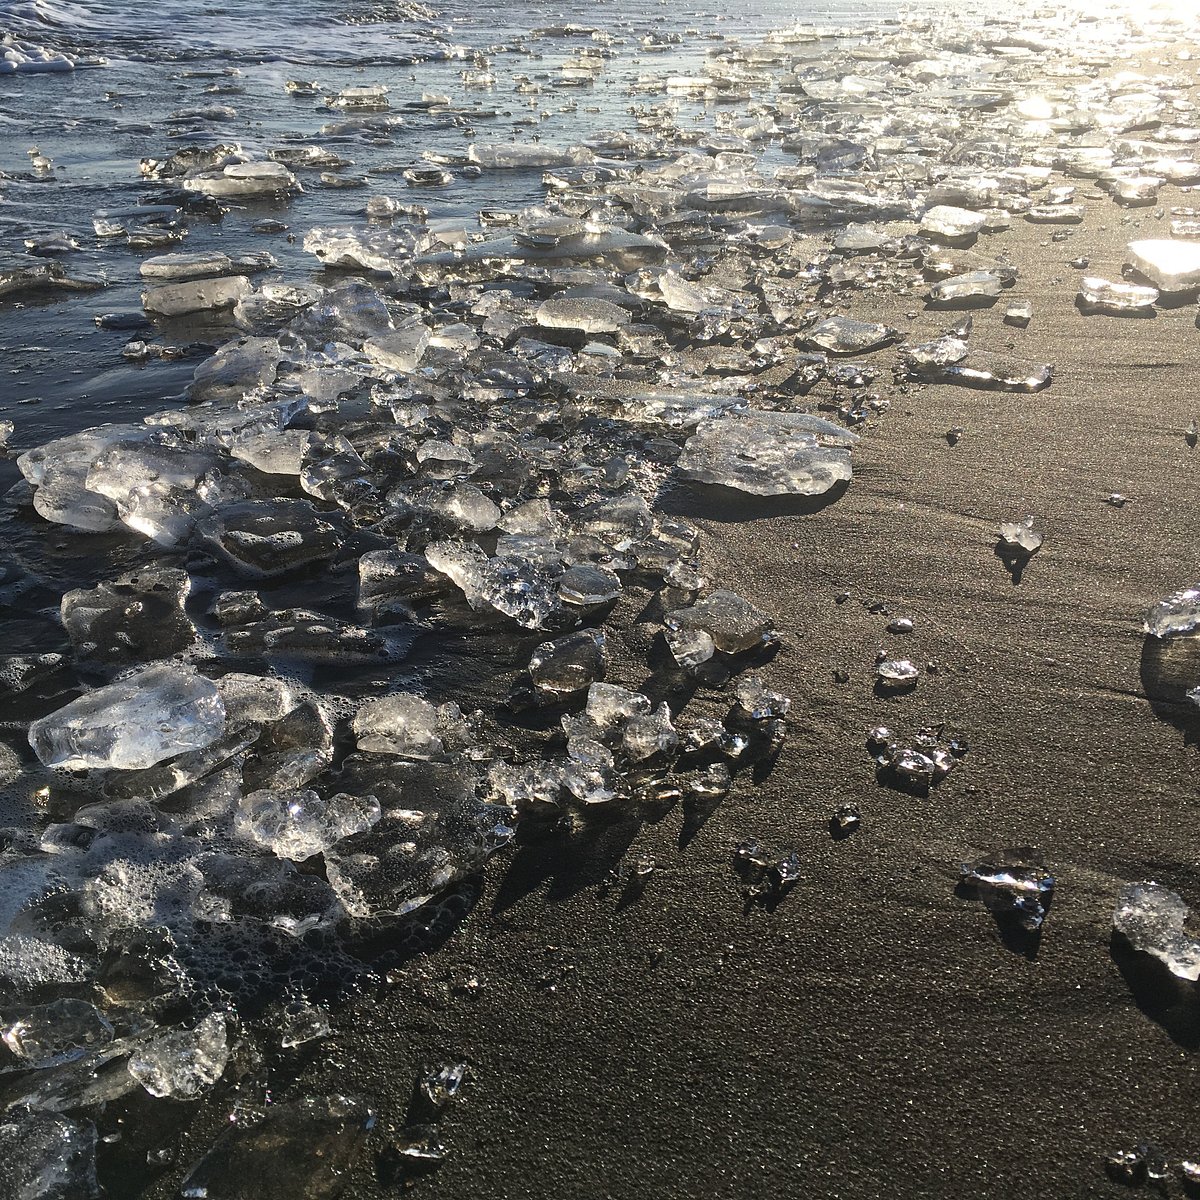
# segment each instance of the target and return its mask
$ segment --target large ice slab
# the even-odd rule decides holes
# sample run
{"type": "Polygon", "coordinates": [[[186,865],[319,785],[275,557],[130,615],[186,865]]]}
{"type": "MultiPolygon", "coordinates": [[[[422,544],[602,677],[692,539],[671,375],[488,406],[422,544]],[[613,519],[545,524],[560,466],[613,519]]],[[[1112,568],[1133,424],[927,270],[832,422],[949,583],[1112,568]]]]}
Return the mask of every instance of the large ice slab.
{"type": "Polygon", "coordinates": [[[1155,287],[1164,292],[1180,292],[1200,287],[1200,243],[1177,239],[1147,239],[1129,242],[1126,257],[1129,265],[1150,281],[1155,287]]]}

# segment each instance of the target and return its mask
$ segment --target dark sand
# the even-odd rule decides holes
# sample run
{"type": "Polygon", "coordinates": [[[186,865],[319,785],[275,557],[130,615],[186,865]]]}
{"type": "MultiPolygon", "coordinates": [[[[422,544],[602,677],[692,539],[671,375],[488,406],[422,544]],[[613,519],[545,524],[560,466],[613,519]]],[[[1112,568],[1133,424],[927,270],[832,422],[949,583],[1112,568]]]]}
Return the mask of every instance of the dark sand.
{"type": "MultiPolygon", "coordinates": [[[[421,1062],[468,1060],[474,1081],[442,1126],[452,1156],[416,1190],[442,1200],[542,1198],[1101,1196],[1125,1192],[1105,1178],[1104,1154],[1149,1138],[1177,1160],[1199,1154],[1200,1002],[1110,941],[1112,903],[1122,881],[1156,878],[1200,904],[1196,729],[1180,705],[1148,700],[1140,617],[1146,604],[1198,578],[1200,454],[1183,437],[1199,406],[1194,302],[1143,320],[1080,315],[1074,257],[1088,254],[1092,273],[1118,279],[1126,240],[1167,232],[1151,211],[1092,201],[1085,224],[1063,243],[1021,220],[975,249],[1011,255],[1036,314],[1025,331],[1003,324],[1004,302],[975,314],[974,344],[1058,365],[1054,386],[1034,396],[891,384],[892,350],[875,354],[893,408],[865,432],[847,494],[812,514],[729,520],[714,506],[704,520],[710,576],[774,613],[785,642],[764,676],[794,698],[792,733],[773,774],[757,784],[745,776],[685,846],[685,815],[677,808],[652,825],[604,825],[573,838],[538,837],[491,864],[482,900],[443,951],[411,964],[393,990],[345,1008],[336,1035],[281,1095],[345,1090],[378,1106],[381,1134],[400,1125],[421,1062]],[[958,862],[999,845],[1039,846],[1059,884],[1036,958],[1006,947],[984,906],[954,896],[958,862]],[[926,723],[950,722],[971,742],[964,765],[925,799],[882,787],[864,748],[864,731],[882,721],[904,737],[926,723]],[[730,850],[748,836],[800,851],[804,877],[775,910],[745,909],[730,850]],[[994,551],[997,522],[1037,513],[1047,541],[1016,585],[994,551]],[[941,665],[907,697],[879,698],[871,670],[879,646],[941,665]],[[659,861],[644,893],[630,903],[598,884],[626,848],[659,861]],[[860,804],[863,830],[834,842],[826,825],[835,804],[860,804]],[[915,634],[891,637],[863,600],[915,620],[915,634]],[[1113,490],[1131,497],[1123,510],[1104,503],[1113,490]],[[966,431],[953,448],[942,435],[955,425],[966,431]]],[[[920,303],[853,295],[837,310],[888,318],[921,340],[955,320],[920,303]]],[[[637,686],[645,677],[645,645],[618,657],[612,681],[637,686]]],[[[365,1157],[347,1195],[379,1196],[374,1156],[365,1157]]],[[[210,1129],[195,1129],[183,1155],[200,1153],[210,1129]]],[[[1166,188],[1167,207],[1194,199],[1166,188]]]]}

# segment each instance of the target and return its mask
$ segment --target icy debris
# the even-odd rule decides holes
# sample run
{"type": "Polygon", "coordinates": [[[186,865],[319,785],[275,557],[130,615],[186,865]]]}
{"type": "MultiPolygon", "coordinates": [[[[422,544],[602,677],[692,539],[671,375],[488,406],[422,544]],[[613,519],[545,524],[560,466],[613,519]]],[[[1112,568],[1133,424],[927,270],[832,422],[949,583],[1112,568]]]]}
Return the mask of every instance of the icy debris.
{"type": "Polygon", "coordinates": [[[1035,517],[1031,515],[1020,521],[1001,522],[998,528],[998,535],[1003,549],[1013,554],[1028,557],[1041,548],[1045,536],[1034,528],[1035,517]]]}
{"type": "Polygon", "coordinates": [[[1133,312],[1151,309],[1159,299],[1159,289],[1124,283],[1116,283],[1097,277],[1084,277],[1081,282],[1078,297],[1079,303],[1086,308],[1109,312],[1133,312]]]}
{"type": "Polygon", "coordinates": [[[921,729],[908,744],[895,738],[888,727],[878,726],[868,732],[867,749],[880,771],[880,780],[898,783],[905,789],[923,793],[941,781],[957,767],[967,752],[966,742],[961,736],[938,729],[921,729]]]}
{"type": "Polygon", "coordinates": [[[147,312],[166,317],[177,317],[195,313],[231,309],[253,290],[251,283],[242,274],[165,284],[151,288],[142,294],[143,305],[147,312]]]}
{"type": "Polygon", "coordinates": [[[762,903],[772,903],[784,897],[800,879],[802,871],[799,857],[795,850],[791,850],[779,855],[766,850],[756,839],[747,839],[736,847],[733,854],[733,867],[742,879],[747,900],[762,903]]]}
{"type": "Polygon", "coordinates": [[[1158,638],[1192,635],[1200,631],[1200,587],[1183,589],[1157,602],[1148,609],[1143,618],[1143,632],[1158,638]]]}
{"type": "Polygon", "coordinates": [[[732,488],[755,495],[819,495],[852,477],[850,447],[858,440],[856,435],[827,421],[804,414],[753,411],[700,422],[695,434],[689,438],[676,465],[681,474],[691,479],[732,488]]]}
{"type": "Polygon", "coordinates": [[[50,1113],[33,1111],[22,1113],[10,1112],[0,1124],[0,1178],[7,1200],[98,1200],[101,1194],[96,1177],[97,1131],[91,1121],[78,1121],[50,1113]]]}
{"type": "Polygon", "coordinates": [[[345,838],[372,828],[381,819],[381,808],[375,795],[356,796],[340,793],[324,799],[312,790],[265,789],[249,793],[240,801],[235,818],[235,828],[241,834],[279,857],[301,861],[330,848],[345,838]]]}
{"type": "Polygon", "coordinates": [[[789,698],[767,687],[757,674],[750,674],[739,679],[735,689],[738,704],[742,711],[750,718],[757,721],[786,716],[792,703],[789,698]]]}
{"type": "Polygon", "coordinates": [[[464,1063],[453,1063],[440,1066],[427,1067],[419,1078],[420,1095],[431,1110],[439,1113],[446,1109],[459,1095],[468,1075],[469,1067],[464,1063]]]}
{"type": "Polygon", "coordinates": [[[677,609],[667,614],[665,619],[668,631],[707,635],[715,649],[727,654],[738,654],[762,645],[770,639],[774,626],[770,618],[745,599],[726,589],[717,589],[690,607],[677,609]]]}
{"type": "Polygon", "coordinates": [[[344,1190],[346,1174],[375,1122],[374,1114],[359,1101],[338,1095],[271,1104],[260,1116],[247,1111],[235,1111],[229,1127],[190,1172],[179,1187],[182,1200],[235,1200],[246,1195],[246,1180],[253,1180],[261,1195],[290,1200],[332,1200],[344,1190]]]}
{"type": "Polygon", "coordinates": [[[1134,950],[1148,954],[1162,962],[1177,977],[1191,981],[1200,980],[1200,942],[1186,931],[1185,922],[1190,910],[1178,894],[1153,881],[1125,884],[1118,896],[1113,918],[1114,929],[1125,937],[1134,950]]]}
{"type": "Polygon", "coordinates": [[[196,628],[183,609],[192,586],[187,572],[177,568],[150,567],[93,588],[65,592],[60,605],[62,623],[79,655],[117,662],[144,661],[171,656],[191,646],[196,639],[196,628]]]}
{"type": "Polygon", "coordinates": [[[1055,879],[1046,869],[1040,853],[1027,847],[1000,850],[973,863],[962,864],[961,883],[964,888],[974,893],[999,920],[1015,923],[1027,932],[1037,932],[1041,927],[1053,895],[1055,879]]]}
{"type": "Polygon", "coordinates": [[[920,223],[920,232],[924,235],[952,242],[972,240],[984,229],[986,218],[982,213],[950,205],[935,205],[927,210],[920,223]]]}
{"type": "Polygon", "coordinates": [[[554,298],[543,302],[539,305],[535,315],[537,323],[545,328],[573,330],[592,335],[615,333],[629,324],[631,319],[628,311],[618,305],[602,299],[565,298],[554,298]]]}
{"type": "Polygon", "coordinates": [[[1006,307],[1004,319],[1005,323],[1023,328],[1029,324],[1032,319],[1034,310],[1032,302],[1027,300],[1013,301],[1006,307]]]}
{"type": "Polygon", "coordinates": [[[343,543],[335,526],[318,515],[310,503],[299,500],[280,499],[267,501],[254,500],[223,505],[213,515],[197,524],[196,533],[208,541],[235,570],[244,575],[261,578],[278,576],[333,557],[343,543]]]}
{"type": "Polygon", "coordinates": [[[901,336],[897,330],[887,325],[867,322],[847,317],[831,317],[812,327],[805,335],[806,344],[840,355],[859,354],[874,350],[898,340],[901,336]]]}
{"type": "Polygon", "coordinates": [[[227,716],[217,687],[188,666],[162,664],[145,667],[122,681],[94,690],[31,725],[28,740],[43,764],[69,770],[92,768],[131,770],[145,768],[177,754],[205,748],[223,734],[227,716]]]}
{"type": "Polygon", "coordinates": [[[559,149],[537,143],[472,143],[466,150],[470,161],[486,169],[532,169],[586,164],[594,160],[594,154],[585,147],[577,146],[559,149]]]}
{"type": "Polygon", "coordinates": [[[932,286],[929,293],[929,298],[932,302],[945,305],[958,302],[997,298],[1000,294],[1002,285],[1000,277],[992,272],[981,270],[966,273],[941,280],[932,286]]]}
{"type": "Polygon", "coordinates": [[[31,1067],[44,1069],[79,1059],[93,1049],[111,1042],[115,1036],[113,1026],[93,1004],[81,999],[65,998],[31,1008],[0,1033],[5,1044],[16,1057],[31,1067]]]}
{"type": "Polygon", "coordinates": [[[298,187],[297,179],[283,163],[272,161],[232,163],[219,170],[205,171],[186,176],[180,182],[185,189],[224,199],[245,199],[286,195],[298,187]]]}
{"type": "Polygon", "coordinates": [[[557,699],[585,690],[605,676],[607,669],[607,655],[604,633],[586,630],[561,637],[541,644],[534,651],[530,661],[529,670],[535,689],[545,697],[557,699]]]}
{"type": "Polygon", "coordinates": [[[435,706],[423,698],[409,693],[396,693],[377,700],[370,700],[361,705],[353,720],[352,727],[361,750],[416,760],[423,760],[440,757],[445,751],[445,737],[460,725],[462,716],[456,705],[435,706]]]}
{"type": "Polygon", "coordinates": [[[128,1062],[129,1073],[153,1096],[189,1099],[207,1090],[220,1078],[229,1060],[225,1015],[218,1012],[206,1016],[192,1029],[174,1029],[152,1037],[137,1049],[128,1062]]]}
{"type": "Polygon", "coordinates": [[[1136,1187],[1149,1182],[1162,1189],[1169,1176],[1170,1166],[1165,1153],[1153,1143],[1142,1142],[1129,1149],[1122,1149],[1109,1153],[1105,1160],[1106,1171],[1113,1180],[1124,1185],[1136,1187]]]}
{"type": "Polygon", "coordinates": [[[856,805],[845,803],[836,807],[830,820],[833,833],[838,837],[846,837],[855,832],[860,828],[862,821],[861,813],[856,805]]]}
{"type": "Polygon", "coordinates": [[[328,1037],[333,1030],[327,1013],[313,1004],[302,1001],[288,1005],[282,1020],[280,1042],[281,1046],[286,1049],[293,1049],[328,1037]]]}
{"type": "Polygon", "coordinates": [[[272,256],[266,252],[244,255],[234,259],[220,251],[188,253],[175,253],[144,259],[139,268],[140,275],[147,280],[170,282],[193,280],[209,277],[244,275],[266,270],[276,265],[272,256]]]}
{"type": "Polygon", "coordinates": [[[1156,288],[1163,292],[1184,292],[1200,287],[1200,245],[1194,242],[1175,239],[1148,239],[1131,242],[1126,247],[1126,257],[1129,264],[1156,288]]]}

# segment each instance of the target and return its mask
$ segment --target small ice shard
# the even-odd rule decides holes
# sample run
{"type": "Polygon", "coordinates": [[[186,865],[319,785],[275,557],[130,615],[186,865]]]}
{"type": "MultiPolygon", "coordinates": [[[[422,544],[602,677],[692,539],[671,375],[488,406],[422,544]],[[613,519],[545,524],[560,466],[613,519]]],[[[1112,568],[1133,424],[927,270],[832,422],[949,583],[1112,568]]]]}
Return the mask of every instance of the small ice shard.
{"type": "Polygon", "coordinates": [[[446,1109],[459,1095],[467,1077],[469,1068],[466,1063],[454,1063],[439,1066],[427,1067],[422,1073],[419,1080],[420,1097],[433,1112],[439,1113],[446,1109]]]}
{"type": "Polygon", "coordinates": [[[759,721],[786,716],[792,703],[789,698],[780,693],[768,688],[757,674],[750,674],[739,680],[736,686],[735,692],[740,709],[751,719],[759,721]]]}
{"type": "Polygon", "coordinates": [[[666,615],[666,623],[669,630],[704,633],[710,637],[716,649],[728,654],[737,654],[763,644],[773,629],[773,623],[769,617],[743,598],[726,589],[718,589],[689,608],[676,609],[666,615]]]}
{"type": "Polygon", "coordinates": [[[1108,1174],[1115,1182],[1128,1186],[1137,1187],[1149,1181],[1161,1187],[1169,1175],[1169,1163],[1163,1151],[1152,1143],[1142,1142],[1130,1149],[1115,1150],[1106,1155],[1105,1166],[1108,1174]]]}
{"type": "Polygon", "coordinates": [[[676,466],[685,477],[762,496],[799,495],[821,495],[852,476],[850,447],[859,439],[844,428],[805,414],[754,411],[739,415],[733,414],[701,422],[686,444],[676,466]]]}
{"type": "Polygon", "coordinates": [[[153,1096],[186,1099],[196,1096],[213,1085],[223,1073],[229,1058],[225,1015],[218,1012],[205,1017],[191,1030],[172,1029],[152,1037],[131,1056],[128,1067],[130,1074],[153,1096]]]}
{"type": "Polygon", "coordinates": [[[909,618],[895,618],[889,622],[886,628],[888,632],[895,634],[905,634],[912,633],[914,629],[914,622],[909,618]]]}
{"type": "Polygon", "coordinates": [[[315,1005],[302,1001],[288,1007],[283,1017],[280,1033],[280,1045],[286,1049],[292,1049],[328,1037],[332,1030],[328,1013],[315,1005]]]}
{"type": "Polygon", "coordinates": [[[910,374],[916,377],[936,377],[940,370],[961,362],[966,356],[970,348],[966,340],[954,333],[949,333],[929,342],[904,346],[901,351],[901,359],[910,374]]]}
{"type": "Polygon", "coordinates": [[[145,311],[165,317],[177,317],[195,313],[233,308],[241,300],[253,291],[251,283],[244,276],[234,275],[165,284],[148,289],[141,297],[145,311]]]}
{"type": "Polygon", "coordinates": [[[97,1200],[101,1196],[96,1177],[97,1132],[91,1121],[77,1121],[49,1112],[8,1112],[0,1123],[0,1189],[7,1200],[97,1200]]]}
{"type": "Polygon", "coordinates": [[[1000,277],[992,272],[984,270],[979,270],[953,276],[942,280],[934,284],[929,291],[929,298],[931,302],[942,304],[980,299],[996,298],[1000,295],[1002,283],[1000,277]]]}
{"type": "Polygon", "coordinates": [[[94,1005],[82,999],[65,998],[29,1009],[18,1019],[4,1028],[0,1036],[10,1051],[27,1065],[43,1069],[79,1059],[93,1049],[111,1042],[115,1036],[113,1027],[94,1005]]]}
{"type": "Polygon", "coordinates": [[[694,670],[712,658],[716,649],[712,636],[702,629],[672,629],[668,627],[664,635],[669,649],[677,665],[686,670],[694,670]]]}
{"type": "Polygon", "coordinates": [[[290,1200],[333,1200],[346,1188],[346,1175],[374,1122],[374,1115],[360,1102],[340,1096],[316,1097],[269,1105],[261,1119],[235,1114],[235,1119],[179,1186],[183,1200],[247,1200],[272,1194],[290,1200]]]}
{"type": "Polygon", "coordinates": [[[1004,317],[1005,323],[1023,328],[1029,324],[1033,316],[1033,306],[1030,300],[1013,301],[1007,306],[1004,317]]]}
{"type": "Polygon", "coordinates": [[[850,317],[836,316],[826,319],[808,330],[805,335],[806,343],[835,354],[853,355],[870,351],[892,343],[901,337],[899,331],[887,325],[862,321],[850,317]]]}
{"type": "Polygon", "coordinates": [[[542,643],[534,651],[530,661],[529,671],[535,688],[540,694],[552,698],[566,697],[589,688],[594,683],[603,679],[607,669],[607,658],[605,638],[603,632],[584,630],[542,643]]]}
{"type": "Polygon", "coordinates": [[[920,224],[920,234],[950,241],[964,241],[978,235],[984,228],[987,218],[983,213],[948,205],[937,205],[927,210],[920,224]]]}
{"type": "Polygon", "coordinates": [[[1022,521],[1002,522],[998,528],[998,534],[1004,550],[1027,557],[1035,553],[1043,545],[1044,535],[1034,528],[1035,516],[1029,515],[1022,521]]]}
{"type": "Polygon", "coordinates": [[[207,747],[225,732],[226,713],[217,686],[190,667],[174,664],[157,664],[145,668],[119,682],[89,692],[64,707],[31,723],[29,742],[44,765],[69,770],[94,768],[130,770],[146,768],[174,755],[207,747]]]}
{"type": "Polygon", "coordinates": [[[679,737],[672,722],[670,707],[664,701],[652,713],[634,714],[625,722],[621,737],[621,749],[625,758],[632,763],[641,763],[658,755],[668,755],[673,753],[679,745],[679,737]]]}
{"type": "Polygon", "coordinates": [[[435,1124],[413,1124],[402,1129],[392,1143],[393,1151],[404,1159],[413,1160],[430,1165],[440,1163],[446,1159],[449,1153],[435,1124]]]}
{"type": "Polygon", "coordinates": [[[395,330],[370,339],[363,343],[363,352],[373,362],[390,371],[405,373],[415,371],[424,355],[430,340],[430,330],[421,320],[413,319],[395,330]]]}
{"type": "Polygon", "coordinates": [[[1175,239],[1146,239],[1128,243],[1126,257],[1129,264],[1155,287],[1164,292],[1182,292],[1200,287],[1200,243],[1175,239]]]}
{"type": "Polygon", "coordinates": [[[1157,602],[1148,609],[1143,618],[1143,632],[1158,638],[1193,635],[1200,631],[1200,586],[1181,590],[1157,602]]]}
{"type": "Polygon", "coordinates": [[[378,823],[381,817],[381,808],[375,795],[356,796],[340,793],[324,800],[315,791],[264,789],[247,794],[239,803],[235,818],[235,828],[240,834],[282,858],[301,861],[328,849],[344,838],[368,830],[378,823]]]}
{"type": "Polygon", "coordinates": [[[914,686],[919,679],[919,669],[908,659],[884,659],[876,665],[876,680],[881,687],[891,690],[900,690],[914,686]]]}
{"type": "Polygon", "coordinates": [[[1083,277],[1077,297],[1079,302],[1085,308],[1109,312],[1130,312],[1148,310],[1158,301],[1160,294],[1157,288],[1108,281],[1099,277],[1083,277]]]}
{"type": "Polygon", "coordinates": [[[997,850],[994,854],[961,866],[961,885],[974,893],[999,920],[1014,922],[1030,933],[1040,929],[1052,898],[1055,880],[1045,867],[1041,855],[1036,851],[1026,847],[997,850]]]}
{"type": "Polygon", "coordinates": [[[831,828],[835,836],[846,837],[860,829],[862,819],[860,811],[856,805],[849,803],[837,805],[831,818],[831,828]]]}
{"type": "Polygon", "coordinates": [[[1185,922],[1190,909],[1178,894],[1153,881],[1128,884],[1119,892],[1113,918],[1114,929],[1126,938],[1134,950],[1148,954],[1165,964],[1171,973],[1182,979],[1193,981],[1200,979],[1200,943],[1186,932],[1185,922]]]}

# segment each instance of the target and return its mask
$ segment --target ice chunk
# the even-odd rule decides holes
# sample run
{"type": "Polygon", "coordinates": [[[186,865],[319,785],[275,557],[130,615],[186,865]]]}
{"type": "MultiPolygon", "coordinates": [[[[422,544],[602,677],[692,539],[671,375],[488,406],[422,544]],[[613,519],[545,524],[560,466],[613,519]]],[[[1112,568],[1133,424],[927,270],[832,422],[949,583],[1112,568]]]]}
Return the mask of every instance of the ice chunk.
{"type": "Polygon", "coordinates": [[[250,793],[241,800],[235,817],[235,827],[239,833],[280,857],[301,861],[326,850],[344,838],[371,828],[380,821],[381,811],[377,798],[371,795],[359,797],[341,793],[324,800],[315,791],[265,789],[250,793]]]}
{"type": "Polygon", "coordinates": [[[1147,239],[1130,242],[1127,246],[1126,261],[1161,292],[1181,292],[1200,287],[1200,243],[1176,239],[1147,239]]]}
{"type": "Polygon", "coordinates": [[[98,1200],[101,1194],[96,1179],[96,1130],[90,1121],[75,1121],[49,1112],[9,1113],[0,1125],[0,1180],[6,1200],[98,1200]]]}
{"type": "Polygon", "coordinates": [[[939,281],[932,286],[929,293],[929,299],[936,303],[947,303],[978,299],[994,298],[999,296],[1001,291],[1001,280],[999,276],[989,271],[980,270],[958,275],[939,281]]]}
{"type": "Polygon", "coordinates": [[[925,235],[949,241],[965,241],[978,235],[984,228],[987,218],[983,213],[950,205],[936,205],[927,210],[920,224],[920,232],[925,235]]]}
{"type": "Polygon", "coordinates": [[[529,669],[534,685],[538,692],[548,697],[557,698],[568,696],[588,688],[606,675],[607,659],[605,637],[602,632],[586,630],[568,634],[538,646],[531,657],[529,669]]]}
{"type": "Polygon", "coordinates": [[[224,705],[215,685],[191,668],[176,664],[157,664],[141,670],[123,680],[90,692],[30,725],[29,742],[44,765],[67,769],[103,768],[129,770],[146,768],[174,755],[205,748],[223,734],[226,720],[224,705]]]}
{"type": "Polygon", "coordinates": [[[1181,590],[1156,603],[1148,609],[1143,619],[1143,632],[1158,638],[1193,635],[1200,632],[1200,586],[1181,590]]]}
{"type": "Polygon", "coordinates": [[[1135,950],[1147,953],[1165,964],[1172,974],[1186,980],[1195,981],[1200,978],[1200,943],[1185,930],[1185,921],[1189,913],[1189,907],[1178,894],[1153,881],[1126,884],[1118,895],[1113,920],[1115,930],[1124,936],[1135,950]]]}
{"type": "Polygon", "coordinates": [[[310,504],[306,501],[281,499],[270,501],[248,501],[225,505],[197,526],[197,532],[206,539],[240,572],[249,576],[272,577],[333,557],[339,549],[343,540],[333,525],[319,517],[310,504]]]}
{"type": "Polygon", "coordinates": [[[151,288],[142,294],[143,305],[147,312],[166,317],[175,317],[200,312],[233,308],[241,299],[252,292],[252,284],[243,276],[237,275],[165,284],[151,288]]]}
{"type": "Polygon", "coordinates": [[[1030,556],[1040,548],[1044,540],[1043,534],[1034,529],[1034,518],[1031,514],[1022,521],[1002,522],[997,532],[1006,550],[1026,556],[1030,556]]]}
{"type": "Polygon", "coordinates": [[[999,356],[973,354],[968,359],[940,368],[930,365],[922,366],[919,370],[920,377],[975,389],[1027,393],[1036,393],[1051,385],[1053,374],[1050,365],[1034,365],[999,356]]]}
{"type": "Polygon", "coordinates": [[[64,998],[31,1009],[5,1028],[0,1036],[10,1051],[18,1058],[31,1067],[46,1068],[76,1060],[95,1048],[111,1042],[115,1036],[113,1027],[94,1005],[82,999],[64,998]]]}
{"type": "Polygon", "coordinates": [[[1110,312],[1129,312],[1150,309],[1158,301],[1160,293],[1156,288],[1109,281],[1099,277],[1083,277],[1077,297],[1080,304],[1087,308],[1110,312]]]}
{"type": "Polygon", "coordinates": [[[591,162],[595,156],[590,150],[581,146],[558,149],[538,143],[474,143],[467,147],[468,158],[471,162],[488,169],[526,169],[578,165],[591,162]]]}
{"type": "Polygon", "coordinates": [[[973,892],[998,919],[1016,924],[1028,932],[1035,932],[1042,927],[1053,893],[1055,879],[1046,869],[1041,855],[1033,849],[1023,847],[997,850],[994,854],[961,866],[961,882],[965,889],[973,892]]]}
{"type": "Polygon", "coordinates": [[[224,1071],[229,1059],[225,1016],[221,1013],[211,1013],[190,1030],[174,1029],[152,1037],[131,1056],[128,1066],[129,1072],[152,1096],[188,1099],[204,1092],[217,1081],[224,1071]]]}
{"type": "Polygon", "coordinates": [[[621,581],[615,572],[605,567],[589,563],[582,563],[569,568],[559,581],[558,594],[565,603],[586,607],[608,603],[618,597],[622,590],[621,581]]]}
{"type": "Polygon", "coordinates": [[[701,422],[695,434],[688,440],[676,466],[683,475],[702,482],[730,487],[755,495],[820,495],[839,482],[850,480],[852,473],[850,448],[858,438],[839,426],[806,414],[755,411],[701,422]]]}
{"type": "Polygon", "coordinates": [[[673,724],[671,710],[664,701],[653,712],[633,714],[625,721],[621,736],[621,749],[625,758],[632,763],[641,763],[656,756],[673,754],[679,744],[679,736],[673,724]]]}
{"type": "Polygon", "coordinates": [[[716,649],[729,654],[737,654],[763,644],[774,627],[771,619],[743,598],[726,589],[718,589],[689,608],[676,609],[666,615],[667,629],[706,633],[711,639],[716,649]]]}
{"type": "Polygon", "coordinates": [[[347,1172],[374,1123],[374,1115],[360,1102],[340,1096],[310,1098],[270,1105],[259,1120],[248,1113],[239,1114],[204,1157],[192,1169],[179,1188],[182,1200],[248,1200],[252,1195],[260,1200],[333,1200],[345,1189],[347,1172]]]}
{"type": "Polygon", "coordinates": [[[537,324],[548,328],[577,330],[589,334],[615,333],[630,323],[630,314],[618,305],[602,299],[560,299],[556,298],[542,302],[535,313],[537,324]]]}
{"type": "Polygon", "coordinates": [[[1005,323],[1023,328],[1029,324],[1033,316],[1033,303],[1027,300],[1011,302],[1006,308],[1004,317],[1005,323]]]}
{"type": "Polygon", "coordinates": [[[273,161],[231,163],[218,171],[207,171],[185,177],[181,182],[184,188],[220,198],[253,198],[285,195],[297,187],[297,179],[283,163],[273,161]]]}
{"type": "Polygon", "coordinates": [[[366,702],[359,708],[352,725],[360,749],[375,753],[395,755],[416,760],[424,760],[441,756],[445,750],[442,734],[461,717],[456,706],[437,707],[420,696],[402,692],[366,702]]]}
{"type": "MultiPolygon", "coordinates": [[[[247,337],[228,342],[196,367],[190,391],[192,400],[237,400],[251,390],[274,382],[282,357],[280,346],[274,337],[247,337]]],[[[245,297],[237,303],[240,310],[244,301],[253,297],[245,297]]]]}
{"type": "Polygon", "coordinates": [[[885,659],[876,665],[876,678],[879,685],[884,688],[897,691],[915,686],[919,676],[919,669],[908,659],[885,659]]]}
{"type": "Polygon", "coordinates": [[[396,330],[364,342],[363,351],[370,360],[391,371],[408,372],[416,370],[430,342],[430,330],[421,320],[414,318],[396,330]]]}
{"type": "Polygon", "coordinates": [[[271,255],[265,252],[244,255],[234,260],[220,250],[194,253],[176,253],[148,258],[141,263],[139,270],[142,277],[148,280],[172,282],[218,276],[242,275],[267,270],[275,265],[275,261],[271,255]]]}
{"type": "Polygon", "coordinates": [[[892,343],[901,336],[897,330],[887,325],[867,322],[847,317],[835,316],[821,322],[810,329],[805,336],[806,343],[836,354],[855,354],[864,353],[892,343]]]}
{"type": "Polygon", "coordinates": [[[114,582],[102,582],[94,589],[70,591],[64,594],[61,604],[61,620],[78,653],[118,662],[168,657],[192,645],[196,636],[196,628],[183,609],[192,584],[186,572],[177,568],[150,568],[124,575],[114,582]]]}

